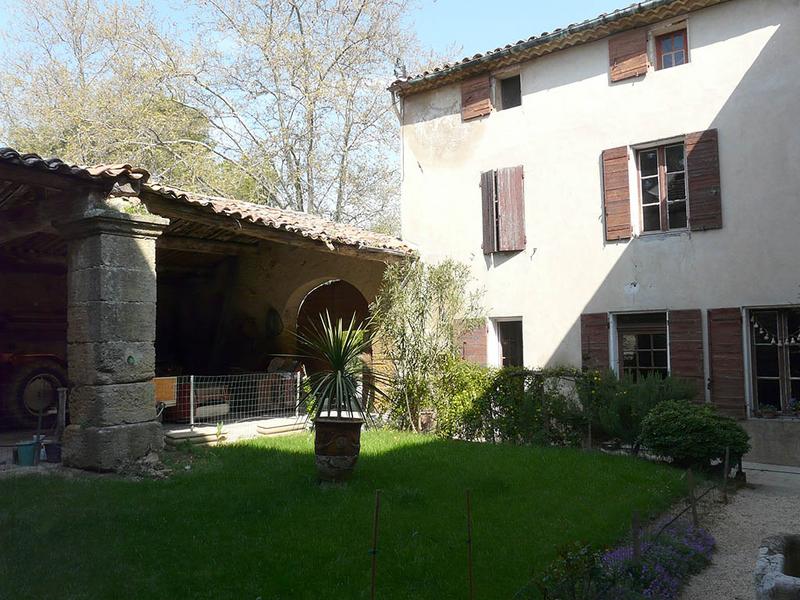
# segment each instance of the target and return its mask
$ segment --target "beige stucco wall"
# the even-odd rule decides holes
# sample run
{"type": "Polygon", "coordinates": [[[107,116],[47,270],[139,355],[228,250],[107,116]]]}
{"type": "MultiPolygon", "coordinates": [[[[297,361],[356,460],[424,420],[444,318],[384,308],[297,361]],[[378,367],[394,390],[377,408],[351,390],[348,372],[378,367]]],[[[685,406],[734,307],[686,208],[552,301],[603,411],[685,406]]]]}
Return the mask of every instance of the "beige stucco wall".
{"type": "MultiPolygon", "coordinates": [[[[521,66],[522,106],[462,124],[459,84],[408,97],[403,102],[402,151],[402,237],[418,246],[424,260],[434,261],[451,256],[469,263],[478,282],[486,288],[486,304],[491,317],[523,317],[525,364],[535,367],[550,364],[580,363],[579,314],[589,312],[800,304],[800,168],[800,0],[737,0],[687,15],[691,63],[630,81],[609,85],[607,41],[603,40],[546,56],[521,66]],[[607,148],[644,143],[712,128],[719,130],[724,228],[718,231],[642,236],[625,243],[604,243],[600,155],[607,148]],[[480,171],[523,164],[525,170],[527,251],[485,258],[482,252],[480,171]]],[[[632,211],[639,198],[632,179],[632,211]]]]}

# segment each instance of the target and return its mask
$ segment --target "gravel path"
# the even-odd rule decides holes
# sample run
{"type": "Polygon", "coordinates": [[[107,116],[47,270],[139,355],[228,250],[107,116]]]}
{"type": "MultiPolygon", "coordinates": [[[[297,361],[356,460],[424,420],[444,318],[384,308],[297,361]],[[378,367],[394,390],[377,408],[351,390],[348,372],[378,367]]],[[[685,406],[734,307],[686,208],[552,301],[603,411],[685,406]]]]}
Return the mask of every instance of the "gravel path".
{"type": "Polygon", "coordinates": [[[800,500],[800,469],[767,465],[745,464],[748,486],[731,496],[731,501],[727,506],[716,503],[710,504],[701,524],[708,528],[716,538],[717,546],[711,566],[691,580],[681,596],[681,600],[752,600],[754,596],[753,572],[758,548],[762,539],[768,536],[789,531],[800,534],[800,520],[798,516],[798,504],[800,500]]]}

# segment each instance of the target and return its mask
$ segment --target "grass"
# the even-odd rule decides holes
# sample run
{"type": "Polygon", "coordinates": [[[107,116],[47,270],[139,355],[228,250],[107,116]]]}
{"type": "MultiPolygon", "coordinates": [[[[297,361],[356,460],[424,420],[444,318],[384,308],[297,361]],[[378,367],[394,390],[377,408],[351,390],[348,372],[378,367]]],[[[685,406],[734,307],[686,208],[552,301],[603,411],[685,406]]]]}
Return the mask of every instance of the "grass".
{"type": "Polygon", "coordinates": [[[548,563],[563,544],[576,540],[609,545],[624,535],[633,509],[649,515],[666,509],[684,489],[679,472],[639,460],[578,451],[469,444],[394,432],[367,432],[362,439],[362,454],[353,480],[345,486],[317,485],[313,466],[313,437],[303,434],[194,451],[191,471],[182,468],[168,481],[132,481],[109,477],[70,478],[29,476],[0,480],[0,598],[279,598],[368,598],[374,490],[382,489],[378,570],[378,597],[405,599],[466,597],[465,489],[472,489],[476,598],[511,598],[537,568],[548,563]]]}

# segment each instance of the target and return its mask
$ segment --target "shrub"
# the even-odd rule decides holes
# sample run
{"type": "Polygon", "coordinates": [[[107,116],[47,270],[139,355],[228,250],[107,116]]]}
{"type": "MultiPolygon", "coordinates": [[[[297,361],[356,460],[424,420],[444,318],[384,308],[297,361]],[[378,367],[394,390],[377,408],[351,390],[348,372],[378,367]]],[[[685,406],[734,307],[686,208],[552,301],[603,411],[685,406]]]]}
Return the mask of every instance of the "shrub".
{"type": "Polygon", "coordinates": [[[470,440],[480,439],[483,428],[481,423],[480,408],[481,400],[485,397],[492,381],[493,371],[488,368],[461,360],[453,358],[444,365],[436,390],[434,401],[436,412],[437,433],[443,437],[470,440]]]}
{"type": "Polygon", "coordinates": [[[666,400],[690,400],[695,394],[693,385],[679,378],[654,376],[634,381],[628,377],[618,378],[612,370],[602,372],[590,372],[585,374],[579,387],[582,405],[587,408],[588,416],[594,428],[603,436],[617,439],[638,451],[643,420],[653,407],[666,400]]]}
{"type": "Polygon", "coordinates": [[[684,401],[667,401],[658,405],[647,415],[642,424],[642,444],[654,453],[671,459],[677,466],[686,467],[693,466],[707,468],[713,460],[723,459],[726,447],[730,448],[731,459],[734,463],[750,449],[749,436],[735,420],[718,414],[711,406],[684,401]]]}
{"type": "Polygon", "coordinates": [[[705,530],[692,528],[688,523],[678,521],[663,529],[660,534],[644,536],[640,558],[635,560],[632,545],[623,545],[602,553],[588,546],[574,545],[561,551],[558,558],[517,595],[521,598],[552,600],[640,600],[648,599],[674,600],[688,577],[699,572],[709,564],[715,543],[713,537],[705,530]]]}

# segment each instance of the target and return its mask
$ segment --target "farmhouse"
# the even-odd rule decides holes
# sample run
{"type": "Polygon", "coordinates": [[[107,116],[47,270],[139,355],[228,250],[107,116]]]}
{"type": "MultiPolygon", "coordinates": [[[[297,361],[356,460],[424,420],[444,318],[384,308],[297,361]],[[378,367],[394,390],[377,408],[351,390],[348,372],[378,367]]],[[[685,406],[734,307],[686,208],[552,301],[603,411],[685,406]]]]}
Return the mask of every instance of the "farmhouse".
{"type": "Polygon", "coordinates": [[[750,460],[800,465],[800,269],[800,175],[795,163],[800,147],[796,123],[800,101],[800,4],[795,0],[651,0],[395,81],[389,89],[399,102],[402,124],[402,233],[428,261],[451,257],[468,262],[486,292],[491,319],[464,340],[464,356],[487,364],[537,367],[568,364],[610,369],[636,377],[669,373],[696,381],[697,397],[742,420],[754,441],[750,460]]]}
{"type": "Polygon", "coordinates": [[[247,400],[266,410],[275,397],[274,382],[264,373],[277,355],[296,351],[291,331],[326,309],[334,317],[366,316],[368,303],[375,297],[386,264],[413,255],[411,247],[395,238],[306,214],[226,199],[205,197],[148,183],[148,172],[124,164],[85,168],[0,148],[0,358],[4,387],[2,424],[32,428],[37,419],[37,400],[53,397],[56,388],[68,384],[69,424],[64,432],[63,459],[67,465],[100,470],[114,470],[164,445],[164,433],[156,417],[155,376],[166,376],[173,386],[170,410],[177,421],[189,418],[181,377],[192,380],[192,416],[202,408],[209,419],[229,420],[237,408],[232,392],[243,387],[240,379],[194,389],[194,376],[237,377],[249,373],[247,400]],[[200,397],[208,399],[207,407],[194,406],[200,397]]]}

